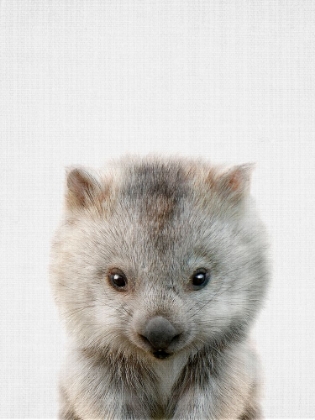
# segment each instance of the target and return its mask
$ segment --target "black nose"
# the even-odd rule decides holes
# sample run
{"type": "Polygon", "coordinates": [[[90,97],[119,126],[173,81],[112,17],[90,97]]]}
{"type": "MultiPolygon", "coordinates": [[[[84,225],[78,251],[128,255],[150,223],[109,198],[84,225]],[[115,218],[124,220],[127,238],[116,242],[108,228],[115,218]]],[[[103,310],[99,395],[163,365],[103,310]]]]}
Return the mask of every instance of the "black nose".
{"type": "Polygon", "coordinates": [[[149,321],[145,327],[143,334],[140,335],[145,338],[151,345],[155,350],[166,350],[170,345],[174,341],[179,337],[179,334],[173,325],[166,319],[161,316],[158,316],[153,318],[149,321]]]}

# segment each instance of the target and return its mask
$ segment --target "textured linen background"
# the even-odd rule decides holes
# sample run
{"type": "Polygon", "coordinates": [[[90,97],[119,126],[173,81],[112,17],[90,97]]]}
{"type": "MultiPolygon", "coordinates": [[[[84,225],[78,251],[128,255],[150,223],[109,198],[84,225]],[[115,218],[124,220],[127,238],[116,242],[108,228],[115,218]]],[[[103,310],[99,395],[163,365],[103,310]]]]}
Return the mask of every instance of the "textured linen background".
{"type": "Polygon", "coordinates": [[[274,268],[273,281],[264,310],[259,317],[254,334],[263,365],[265,388],[264,410],[266,417],[315,417],[314,261],[315,97],[315,0],[268,1],[202,0],[48,1],[40,0],[1,0],[0,7],[1,76],[0,80],[1,114],[1,188],[1,265],[0,417],[54,418],[57,412],[57,376],[64,349],[64,334],[49,290],[48,269],[50,240],[61,214],[65,166],[77,163],[100,167],[107,159],[127,152],[144,154],[150,152],[203,157],[215,162],[241,163],[249,161],[258,162],[253,178],[252,191],[271,235],[274,268]]]}

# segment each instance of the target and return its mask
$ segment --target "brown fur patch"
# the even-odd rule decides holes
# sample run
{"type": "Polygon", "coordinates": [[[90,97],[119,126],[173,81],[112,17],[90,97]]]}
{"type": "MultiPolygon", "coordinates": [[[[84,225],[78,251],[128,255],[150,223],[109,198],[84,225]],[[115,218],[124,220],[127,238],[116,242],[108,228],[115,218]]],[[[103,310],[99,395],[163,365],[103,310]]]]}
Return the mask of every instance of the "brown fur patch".
{"type": "Polygon", "coordinates": [[[132,169],[129,175],[129,181],[121,193],[129,200],[133,202],[138,210],[141,219],[146,220],[145,224],[155,235],[161,231],[173,217],[180,202],[187,193],[187,186],[186,181],[187,175],[183,169],[176,164],[155,162],[151,163],[144,162],[132,169]]]}
{"type": "Polygon", "coordinates": [[[161,195],[154,197],[148,197],[146,205],[146,214],[149,219],[156,224],[157,230],[161,230],[167,221],[170,220],[174,212],[175,206],[175,202],[173,200],[161,195]]]}

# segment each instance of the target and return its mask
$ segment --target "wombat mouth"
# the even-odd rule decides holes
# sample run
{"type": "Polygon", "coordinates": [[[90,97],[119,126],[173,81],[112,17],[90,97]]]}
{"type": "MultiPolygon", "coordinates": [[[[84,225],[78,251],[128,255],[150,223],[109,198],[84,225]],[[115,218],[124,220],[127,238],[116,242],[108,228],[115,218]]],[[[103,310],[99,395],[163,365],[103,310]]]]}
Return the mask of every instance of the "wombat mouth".
{"type": "Polygon", "coordinates": [[[171,354],[166,352],[163,350],[158,350],[154,352],[153,353],[154,357],[160,359],[164,359],[170,356],[171,354]]]}

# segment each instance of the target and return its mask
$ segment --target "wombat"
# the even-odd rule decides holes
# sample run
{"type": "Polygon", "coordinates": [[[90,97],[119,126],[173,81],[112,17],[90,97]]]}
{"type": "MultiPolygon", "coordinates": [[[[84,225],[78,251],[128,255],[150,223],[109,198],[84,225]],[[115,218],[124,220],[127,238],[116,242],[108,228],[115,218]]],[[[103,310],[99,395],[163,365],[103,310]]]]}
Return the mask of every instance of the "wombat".
{"type": "Polygon", "coordinates": [[[249,188],[253,165],[248,164],[229,167],[212,165],[199,159],[148,157],[128,157],[111,162],[106,170],[93,170],[80,167],[68,169],[64,219],[53,240],[51,260],[51,281],[56,301],[66,325],[69,341],[67,356],[61,374],[59,419],[252,419],[260,417],[258,360],[248,338],[254,319],[263,302],[269,278],[268,249],[264,226],[255,211],[249,188]]]}

